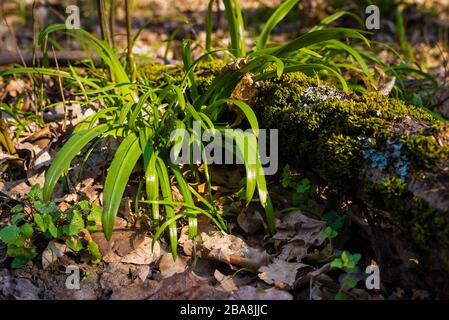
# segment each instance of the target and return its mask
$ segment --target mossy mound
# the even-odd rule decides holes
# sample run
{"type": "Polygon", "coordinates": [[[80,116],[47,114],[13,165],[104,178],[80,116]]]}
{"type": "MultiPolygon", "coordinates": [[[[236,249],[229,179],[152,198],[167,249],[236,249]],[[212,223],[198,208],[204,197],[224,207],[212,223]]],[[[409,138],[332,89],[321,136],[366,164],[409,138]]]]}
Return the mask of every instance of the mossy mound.
{"type": "MultiPolygon", "coordinates": [[[[441,129],[445,126],[424,109],[406,105],[398,99],[391,99],[378,93],[367,93],[361,96],[343,93],[330,86],[324,86],[301,73],[285,75],[278,79],[261,82],[259,96],[254,106],[255,111],[259,118],[261,128],[279,128],[279,158],[302,171],[316,173],[329,185],[343,192],[355,195],[364,193],[372,204],[393,212],[400,224],[403,232],[415,247],[429,252],[436,248],[441,248],[441,252],[449,252],[449,207],[435,206],[433,200],[437,195],[424,192],[417,192],[416,181],[430,189],[434,180],[441,182],[441,177],[449,177],[448,172],[441,168],[448,169],[449,147],[447,141],[442,143],[441,129]],[[427,179],[430,175],[439,177],[432,180],[427,179]]],[[[442,185],[446,198],[449,189],[449,183],[442,185]]],[[[445,264],[449,266],[448,255],[443,253],[445,264]]]]}
{"type": "Polygon", "coordinates": [[[280,157],[289,163],[298,165],[299,169],[316,168],[334,185],[343,187],[350,184],[351,180],[358,176],[358,169],[369,147],[375,147],[384,144],[396,134],[390,129],[399,125],[407,117],[418,121],[420,127],[436,123],[431,115],[421,109],[406,105],[399,100],[389,98],[380,94],[368,93],[359,97],[351,94],[347,94],[326,86],[319,86],[316,81],[300,73],[284,75],[281,79],[262,82],[259,97],[254,108],[259,117],[261,127],[272,128],[278,128],[281,142],[279,149],[281,153],[280,157]],[[316,88],[315,93],[305,94],[312,88],[316,88]],[[318,102],[313,104],[314,94],[318,102]],[[327,98],[323,92],[328,94],[327,98]]]}

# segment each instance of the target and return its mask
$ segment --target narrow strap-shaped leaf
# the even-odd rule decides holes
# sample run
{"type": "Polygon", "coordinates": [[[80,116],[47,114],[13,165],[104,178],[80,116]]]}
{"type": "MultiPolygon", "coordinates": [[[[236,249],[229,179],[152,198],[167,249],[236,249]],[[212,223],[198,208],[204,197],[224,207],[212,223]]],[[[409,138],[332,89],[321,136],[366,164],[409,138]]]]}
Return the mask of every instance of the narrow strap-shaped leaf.
{"type": "MultiPolygon", "coordinates": [[[[166,201],[173,201],[171,187],[167,169],[163,160],[158,157],[156,166],[159,178],[163,199],[166,201]]],[[[169,224],[169,235],[170,245],[172,253],[173,259],[176,260],[177,256],[177,233],[176,222],[174,222],[169,224]]],[[[165,205],[165,210],[166,218],[170,219],[174,217],[174,209],[172,205],[165,205]]]]}
{"type": "Polygon", "coordinates": [[[268,191],[264,171],[259,159],[257,159],[257,187],[259,196],[259,200],[262,206],[264,207],[267,221],[268,229],[271,234],[274,234],[275,230],[275,219],[274,212],[268,191]]]}
{"type": "Polygon", "coordinates": [[[246,201],[247,206],[252,199],[256,188],[257,182],[257,162],[256,160],[258,155],[257,146],[257,138],[252,134],[246,133],[242,131],[234,130],[234,135],[238,151],[243,159],[246,171],[246,195],[245,193],[246,201]]]}
{"type": "MultiPolygon", "coordinates": [[[[159,178],[156,166],[158,156],[158,152],[156,151],[152,153],[148,166],[145,170],[146,191],[147,199],[150,200],[155,200],[153,201],[159,200],[159,178]]],[[[159,226],[160,219],[159,208],[159,204],[152,203],[152,210],[153,222],[155,226],[159,226]]]]}
{"type": "Polygon", "coordinates": [[[264,26],[260,34],[259,38],[257,42],[256,49],[259,50],[265,48],[269,36],[274,27],[280,23],[285,17],[294,7],[298,2],[300,0],[286,0],[280,5],[270,17],[264,26]]]}
{"type": "MultiPolygon", "coordinates": [[[[145,203],[157,203],[157,204],[174,206],[185,207],[193,210],[190,212],[195,215],[202,214],[206,216],[212,220],[217,226],[220,230],[225,231],[227,230],[226,225],[223,224],[207,211],[198,207],[194,205],[190,205],[185,202],[169,201],[160,200],[156,201],[151,201],[143,200],[140,202],[145,203]]],[[[181,216],[186,216],[186,213],[182,213],[178,215],[181,216]]],[[[166,224],[168,220],[165,221],[164,224],[166,224]]],[[[155,237],[157,240],[156,236],[155,237]]]]}
{"type": "Polygon", "coordinates": [[[104,133],[110,128],[107,124],[103,124],[91,129],[82,131],[74,134],[64,145],[57,154],[46,174],[43,192],[43,198],[44,202],[49,202],[51,198],[54,188],[58,180],[63,173],[63,172],[67,171],[73,158],[93,139],[104,133]]]}
{"type": "Polygon", "coordinates": [[[262,50],[257,51],[251,54],[252,58],[259,55],[266,54],[276,56],[279,58],[285,57],[287,55],[293,53],[302,48],[305,48],[325,41],[337,39],[348,38],[355,38],[359,39],[363,41],[369,46],[369,41],[364,37],[360,31],[348,28],[333,28],[331,29],[326,29],[313,31],[305,34],[283,45],[271,48],[267,48],[262,50]]]}
{"type": "Polygon", "coordinates": [[[206,53],[208,53],[212,51],[212,37],[213,27],[212,23],[213,15],[213,4],[216,0],[209,0],[206,17],[206,23],[205,21],[206,27],[206,43],[205,45],[206,53]]]}
{"type": "Polygon", "coordinates": [[[359,23],[361,27],[364,26],[364,22],[360,17],[353,13],[346,11],[339,11],[325,18],[318,24],[311,29],[310,32],[323,29],[324,27],[337,20],[341,17],[345,15],[348,15],[355,19],[359,23]]]}
{"type": "Polygon", "coordinates": [[[138,116],[139,116],[144,105],[153,92],[153,90],[149,90],[143,95],[139,98],[137,103],[132,113],[131,114],[129,121],[129,125],[131,129],[134,129],[135,127],[135,123],[138,116]]]}
{"type": "MultiPolygon", "coordinates": [[[[190,205],[194,206],[194,202],[191,193],[189,189],[188,184],[181,171],[177,165],[171,165],[170,167],[173,172],[178,183],[179,188],[185,202],[190,205]]],[[[189,239],[193,239],[197,234],[197,217],[191,214],[188,214],[189,232],[188,230],[189,239]]],[[[188,211],[191,213],[191,210],[188,211]]]]}
{"type": "Polygon", "coordinates": [[[229,102],[234,104],[240,109],[241,109],[244,114],[248,120],[249,123],[255,135],[258,136],[259,127],[257,118],[254,112],[249,105],[242,101],[235,99],[229,98],[225,98],[216,101],[208,107],[208,113],[214,111],[214,109],[224,104],[229,102]]]}
{"type": "Polygon", "coordinates": [[[193,63],[193,61],[191,49],[190,44],[191,44],[190,40],[186,39],[182,41],[182,56],[184,65],[184,69],[189,79],[191,88],[191,96],[193,101],[195,101],[198,97],[198,93],[197,82],[195,76],[193,72],[193,69],[190,68],[193,63]]]}
{"type": "Polygon", "coordinates": [[[116,152],[108,171],[105,183],[103,197],[103,208],[102,221],[103,229],[106,239],[110,239],[113,229],[115,220],[123,194],[127,185],[129,177],[142,153],[139,143],[139,139],[135,133],[131,133],[121,143],[116,152]]]}
{"type": "Polygon", "coordinates": [[[245,31],[243,19],[239,3],[239,0],[223,0],[224,5],[230,34],[231,38],[231,51],[233,55],[237,58],[241,58],[246,55],[245,40],[245,31]]]}

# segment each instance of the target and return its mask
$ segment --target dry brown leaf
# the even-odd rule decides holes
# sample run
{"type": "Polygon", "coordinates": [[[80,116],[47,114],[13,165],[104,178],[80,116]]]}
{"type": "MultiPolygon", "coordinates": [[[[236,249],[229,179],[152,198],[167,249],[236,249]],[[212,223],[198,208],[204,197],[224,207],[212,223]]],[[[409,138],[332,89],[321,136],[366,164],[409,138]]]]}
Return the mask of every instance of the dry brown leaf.
{"type": "MultiPolygon", "coordinates": [[[[254,103],[258,93],[258,89],[252,77],[254,75],[250,73],[246,73],[236,86],[230,97],[231,98],[244,102],[250,106],[252,106],[254,103]]],[[[237,107],[232,103],[228,103],[229,109],[237,114],[237,118],[231,126],[232,127],[238,126],[242,122],[245,117],[245,115],[241,109],[237,107]]]]}
{"type": "Polygon", "coordinates": [[[112,300],[145,300],[149,298],[157,292],[161,287],[163,283],[156,281],[152,280],[145,284],[140,281],[136,281],[125,287],[120,287],[115,290],[114,291],[110,298],[112,300]]]}
{"type": "Polygon", "coordinates": [[[243,209],[237,217],[237,223],[245,232],[249,234],[253,234],[265,227],[266,225],[262,215],[258,210],[250,205],[250,206],[243,209]]]}
{"type": "Polygon", "coordinates": [[[53,240],[48,243],[47,248],[43,251],[42,256],[42,266],[44,270],[48,268],[50,265],[54,263],[68,252],[73,252],[66,245],[53,240]]]}
{"type": "Polygon", "coordinates": [[[13,199],[19,199],[23,197],[24,195],[28,194],[31,189],[31,188],[27,183],[27,179],[20,179],[22,180],[12,181],[0,181],[0,192],[1,192],[9,197],[13,199]]]}
{"type": "Polygon", "coordinates": [[[226,263],[231,266],[234,265],[244,267],[254,268],[256,269],[268,263],[268,255],[265,250],[258,248],[251,247],[244,241],[241,238],[219,231],[210,235],[203,232],[201,235],[202,242],[198,249],[205,252],[206,257],[226,263]]]}
{"type": "Polygon", "coordinates": [[[298,270],[302,268],[311,268],[308,265],[300,263],[290,263],[280,259],[275,259],[271,265],[260,267],[257,271],[262,272],[257,276],[268,284],[273,284],[277,287],[281,289],[291,289],[293,286],[296,279],[296,275],[298,270]]]}
{"type": "Polygon", "coordinates": [[[304,246],[300,243],[294,242],[292,242],[282,246],[282,250],[280,254],[276,257],[279,259],[285,260],[286,261],[290,261],[295,260],[296,262],[300,262],[308,253],[308,248],[304,246]]]}
{"type": "Polygon", "coordinates": [[[40,299],[39,295],[41,290],[34,285],[30,280],[26,279],[18,278],[14,278],[7,269],[0,269],[0,299],[2,296],[7,299],[24,300],[38,300],[40,299]]]}
{"type": "Polygon", "coordinates": [[[187,264],[190,259],[190,258],[182,256],[178,256],[175,261],[173,261],[173,257],[171,253],[167,253],[162,256],[162,257],[158,265],[159,269],[160,270],[162,279],[165,279],[170,277],[174,275],[174,274],[183,273],[186,269],[188,267],[187,264]]]}
{"type": "Polygon", "coordinates": [[[227,276],[223,274],[218,270],[215,270],[214,275],[215,279],[220,283],[220,287],[226,291],[227,292],[231,293],[237,290],[237,287],[234,281],[232,276],[227,276]]]}
{"type": "Polygon", "coordinates": [[[151,300],[200,300],[223,299],[228,298],[228,293],[222,291],[215,288],[206,281],[199,278],[188,269],[184,272],[173,276],[167,279],[164,279],[160,288],[154,295],[149,298],[151,300]]]}
{"type": "Polygon", "coordinates": [[[268,289],[257,288],[253,286],[242,286],[231,296],[230,300],[293,300],[293,296],[289,292],[282,290],[277,289],[273,287],[268,289]]]}
{"type": "Polygon", "coordinates": [[[303,242],[303,246],[321,245],[324,240],[320,233],[326,228],[326,223],[323,221],[313,219],[306,216],[301,211],[293,211],[283,215],[277,225],[277,233],[273,237],[274,240],[289,241],[295,241],[295,240],[303,242]]]}
{"type": "Polygon", "coordinates": [[[128,263],[140,265],[148,265],[156,261],[160,258],[162,251],[160,245],[157,240],[152,248],[152,238],[146,236],[143,241],[139,244],[138,244],[137,248],[128,254],[121,258],[120,262],[124,263],[128,263]]]}

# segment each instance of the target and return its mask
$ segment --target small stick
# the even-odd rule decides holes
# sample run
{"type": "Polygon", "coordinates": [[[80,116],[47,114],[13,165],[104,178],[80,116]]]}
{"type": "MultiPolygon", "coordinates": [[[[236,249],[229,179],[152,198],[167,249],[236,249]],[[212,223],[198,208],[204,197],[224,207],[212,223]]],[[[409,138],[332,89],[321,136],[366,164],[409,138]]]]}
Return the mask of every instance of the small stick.
{"type": "Polygon", "coordinates": [[[131,34],[132,30],[131,21],[131,12],[132,0],[125,0],[125,10],[126,18],[127,40],[127,59],[129,70],[129,72],[131,76],[131,80],[134,81],[135,79],[134,58],[132,50],[132,38],[131,34]]]}
{"type": "Polygon", "coordinates": [[[63,121],[62,130],[64,132],[66,131],[67,115],[67,111],[66,102],[63,90],[62,82],[61,77],[59,73],[60,71],[57,59],[55,53],[54,47],[52,45],[52,50],[54,55],[55,63],[57,69],[58,75],[58,83],[61,94],[63,105],[64,113],[64,117],[63,121]]]}

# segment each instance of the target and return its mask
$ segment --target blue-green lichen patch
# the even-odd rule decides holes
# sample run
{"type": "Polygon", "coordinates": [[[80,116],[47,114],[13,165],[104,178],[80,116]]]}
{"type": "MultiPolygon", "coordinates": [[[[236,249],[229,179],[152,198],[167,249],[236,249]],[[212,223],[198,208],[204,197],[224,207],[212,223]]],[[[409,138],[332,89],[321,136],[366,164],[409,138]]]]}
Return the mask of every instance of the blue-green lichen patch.
{"type": "Polygon", "coordinates": [[[404,144],[397,141],[399,139],[392,139],[390,138],[386,140],[385,145],[383,149],[376,148],[372,146],[372,144],[365,143],[365,148],[363,151],[363,158],[368,161],[371,167],[378,170],[383,171],[387,170],[387,168],[391,167],[391,171],[395,173],[399,177],[401,181],[405,182],[408,176],[409,172],[409,163],[408,158],[403,149],[404,144]]]}

